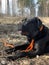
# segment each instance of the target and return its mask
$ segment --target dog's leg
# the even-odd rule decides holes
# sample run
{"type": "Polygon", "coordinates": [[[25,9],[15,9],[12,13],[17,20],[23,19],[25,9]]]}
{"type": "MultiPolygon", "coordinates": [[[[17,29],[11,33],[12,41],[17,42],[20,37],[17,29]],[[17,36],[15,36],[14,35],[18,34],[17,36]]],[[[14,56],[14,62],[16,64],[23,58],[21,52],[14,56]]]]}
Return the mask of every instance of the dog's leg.
{"type": "Polygon", "coordinates": [[[28,44],[23,44],[25,45],[16,46],[13,48],[7,49],[4,51],[8,54],[9,54],[18,50],[24,50],[30,45],[28,44]]]}
{"type": "Polygon", "coordinates": [[[37,56],[35,55],[39,55],[43,54],[45,47],[45,43],[44,39],[47,39],[45,38],[40,40],[39,39],[36,43],[35,41],[34,48],[34,49],[30,51],[26,52],[23,51],[22,53],[21,50],[18,54],[17,52],[15,56],[8,56],[7,59],[9,60],[13,60],[13,61],[19,58],[21,58],[27,56],[31,58],[37,56]]]}
{"type": "Polygon", "coordinates": [[[17,52],[15,56],[9,56],[8,55],[7,60],[11,61],[9,60],[13,60],[13,61],[19,58],[26,57],[27,55],[27,53],[25,52],[18,52],[18,54],[17,52]]]}
{"type": "Polygon", "coordinates": [[[31,58],[37,56],[35,55],[40,54],[40,50],[39,45],[40,44],[37,44],[37,48],[35,44],[36,50],[35,51],[33,50],[26,52],[23,51],[22,53],[21,51],[17,53],[16,54],[15,56],[9,56],[8,55],[7,60],[13,60],[13,61],[19,58],[26,57],[27,56],[31,58]]]}
{"type": "Polygon", "coordinates": [[[42,46],[43,47],[41,43],[41,47],[39,43],[38,41],[37,44],[36,42],[34,48],[37,50],[33,50],[25,52],[26,51],[21,52],[21,51],[15,54],[17,55],[13,56],[9,56],[8,55],[7,60],[13,60],[13,61],[19,58],[25,57],[28,56],[30,58],[37,56],[35,55],[40,55],[42,52],[41,48],[42,46]]]}

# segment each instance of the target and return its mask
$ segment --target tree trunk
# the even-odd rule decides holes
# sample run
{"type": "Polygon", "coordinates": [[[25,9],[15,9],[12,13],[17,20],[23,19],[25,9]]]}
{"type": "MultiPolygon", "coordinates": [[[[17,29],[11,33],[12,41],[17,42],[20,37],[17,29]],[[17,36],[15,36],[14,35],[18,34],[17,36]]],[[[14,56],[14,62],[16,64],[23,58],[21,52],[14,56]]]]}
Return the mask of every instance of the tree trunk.
{"type": "Polygon", "coordinates": [[[9,0],[7,0],[7,14],[10,15],[10,9],[9,0]]]}
{"type": "Polygon", "coordinates": [[[0,1],[0,14],[1,12],[1,0],[0,1]]]}

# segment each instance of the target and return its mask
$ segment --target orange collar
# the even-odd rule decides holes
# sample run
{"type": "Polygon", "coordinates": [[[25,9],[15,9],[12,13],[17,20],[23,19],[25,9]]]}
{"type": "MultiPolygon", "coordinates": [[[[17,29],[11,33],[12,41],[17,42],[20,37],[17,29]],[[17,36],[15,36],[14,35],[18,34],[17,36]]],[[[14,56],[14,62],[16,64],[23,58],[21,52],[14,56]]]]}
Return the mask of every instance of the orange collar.
{"type": "Polygon", "coordinates": [[[44,30],[43,29],[43,24],[40,28],[40,31],[44,30]]]}

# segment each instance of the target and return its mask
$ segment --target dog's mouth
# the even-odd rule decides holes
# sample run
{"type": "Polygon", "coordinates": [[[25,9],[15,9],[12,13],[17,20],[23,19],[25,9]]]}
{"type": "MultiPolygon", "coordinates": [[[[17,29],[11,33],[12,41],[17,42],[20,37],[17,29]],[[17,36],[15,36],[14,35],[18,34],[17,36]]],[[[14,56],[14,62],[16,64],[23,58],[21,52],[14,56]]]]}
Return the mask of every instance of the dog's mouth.
{"type": "Polygon", "coordinates": [[[21,32],[22,35],[27,35],[29,33],[25,32],[21,32]]]}

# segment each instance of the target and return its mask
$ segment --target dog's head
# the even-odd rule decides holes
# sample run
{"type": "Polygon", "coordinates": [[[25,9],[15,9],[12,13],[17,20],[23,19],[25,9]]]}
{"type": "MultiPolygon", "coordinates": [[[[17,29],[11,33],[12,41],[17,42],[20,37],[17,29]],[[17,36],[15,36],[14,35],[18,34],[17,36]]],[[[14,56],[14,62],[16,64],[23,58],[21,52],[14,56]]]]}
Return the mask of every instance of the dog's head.
{"type": "Polygon", "coordinates": [[[35,35],[38,30],[39,32],[39,30],[42,25],[42,23],[40,19],[36,17],[32,18],[34,19],[30,19],[26,20],[28,19],[24,20],[24,21],[22,25],[22,35],[27,35],[25,36],[29,35],[34,36],[34,33],[35,35]]]}

